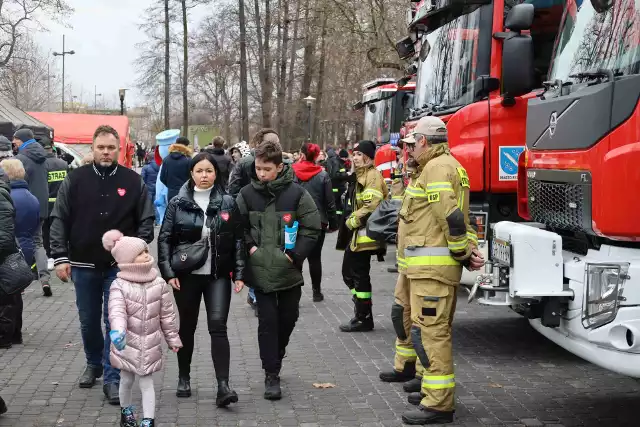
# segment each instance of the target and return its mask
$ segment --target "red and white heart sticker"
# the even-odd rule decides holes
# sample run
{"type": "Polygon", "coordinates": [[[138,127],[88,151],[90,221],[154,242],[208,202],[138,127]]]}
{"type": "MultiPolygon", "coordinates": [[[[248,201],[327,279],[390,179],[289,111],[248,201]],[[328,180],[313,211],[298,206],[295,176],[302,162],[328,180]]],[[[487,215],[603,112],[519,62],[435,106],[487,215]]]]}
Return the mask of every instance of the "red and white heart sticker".
{"type": "Polygon", "coordinates": [[[225,211],[224,211],[220,213],[220,216],[226,223],[229,219],[229,213],[225,211]]]}
{"type": "Polygon", "coordinates": [[[123,188],[119,188],[118,187],[117,192],[121,197],[125,196],[126,192],[127,191],[123,188]]]}
{"type": "Polygon", "coordinates": [[[284,219],[285,223],[289,223],[290,222],[292,218],[291,214],[284,214],[283,217],[283,221],[284,219]]]}

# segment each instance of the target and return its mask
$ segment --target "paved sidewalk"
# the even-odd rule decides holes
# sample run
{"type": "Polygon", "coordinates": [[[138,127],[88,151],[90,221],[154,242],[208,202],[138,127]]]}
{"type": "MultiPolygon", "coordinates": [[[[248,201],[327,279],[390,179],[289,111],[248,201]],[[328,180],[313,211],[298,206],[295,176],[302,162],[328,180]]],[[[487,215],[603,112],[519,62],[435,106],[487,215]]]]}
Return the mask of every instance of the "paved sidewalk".
{"type": "MultiPolygon", "coordinates": [[[[379,382],[378,371],[392,366],[394,334],[389,315],[396,276],[386,272],[386,264],[373,263],[375,331],[367,334],[346,334],[338,332],[337,326],[352,315],[350,296],[340,277],[341,254],[333,250],[335,236],[327,238],[324,253],[325,259],[324,302],[313,304],[310,287],[305,285],[301,305],[301,318],[293,335],[282,373],[284,398],[276,403],[262,399],[264,375],[261,369],[256,338],[257,320],[245,302],[246,292],[234,296],[228,326],[232,349],[231,383],[240,396],[240,402],[229,409],[217,409],[214,405],[216,386],[204,316],[200,320],[192,375],[193,397],[188,399],[176,399],[177,362],[173,354],[167,354],[166,370],[155,377],[158,398],[156,419],[158,426],[401,426],[400,415],[411,408],[400,385],[379,382]],[[315,389],[313,383],[333,383],[335,388],[315,389]]],[[[462,292],[454,325],[457,401],[456,426],[636,426],[640,425],[640,382],[608,372],[573,356],[536,333],[524,319],[506,309],[468,305],[462,292]]],[[[85,364],[75,306],[73,286],[54,282],[54,296],[46,300],[38,289],[28,289],[25,296],[24,345],[0,351],[0,394],[9,404],[9,412],[0,418],[0,426],[113,426],[118,424],[119,409],[104,403],[101,382],[91,390],[79,389],[75,383],[85,364]]],[[[134,392],[136,406],[141,404],[137,387],[134,392]]]]}

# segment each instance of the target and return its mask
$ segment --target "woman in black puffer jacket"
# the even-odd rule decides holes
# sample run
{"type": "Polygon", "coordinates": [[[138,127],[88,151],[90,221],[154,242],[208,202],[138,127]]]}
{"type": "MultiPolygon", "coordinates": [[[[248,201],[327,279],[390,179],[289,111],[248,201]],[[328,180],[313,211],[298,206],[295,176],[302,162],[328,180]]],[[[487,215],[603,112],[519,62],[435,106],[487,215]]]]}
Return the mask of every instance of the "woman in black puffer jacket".
{"type": "MultiPolygon", "coordinates": [[[[10,188],[8,182],[8,178],[0,167],[0,262],[4,261],[4,257],[13,253],[17,250],[14,231],[15,210],[10,195],[10,188]]],[[[11,312],[4,313],[4,309],[12,310],[13,297],[6,297],[0,296],[0,335],[4,334],[2,328],[9,326],[13,330],[11,322],[7,322],[6,319],[1,319],[6,315],[13,313],[11,312]]],[[[4,413],[8,410],[4,401],[0,396],[0,414],[4,413]]]]}
{"type": "Polygon", "coordinates": [[[231,294],[231,279],[235,280],[235,292],[241,292],[243,285],[246,254],[241,217],[234,199],[223,191],[218,164],[210,153],[204,152],[197,155],[191,160],[189,181],[183,185],[177,197],[173,198],[168,205],[158,238],[158,263],[162,276],[174,289],[174,294],[180,317],[180,336],[184,347],[178,351],[179,376],[177,397],[187,397],[191,396],[190,379],[190,368],[194,345],[194,336],[197,325],[200,302],[203,296],[207,312],[208,328],[211,339],[211,352],[218,382],[217,405],[222,407],[238,401],[237,394],[228,387],[230,351],[226,325],[229,311],[231,294]],[[193,255],[194,243],[207,238],[210,248],[202,266],[192,271],[175,271],[181,268],[178,263],[186,261],[189,255],[193,255]]]}

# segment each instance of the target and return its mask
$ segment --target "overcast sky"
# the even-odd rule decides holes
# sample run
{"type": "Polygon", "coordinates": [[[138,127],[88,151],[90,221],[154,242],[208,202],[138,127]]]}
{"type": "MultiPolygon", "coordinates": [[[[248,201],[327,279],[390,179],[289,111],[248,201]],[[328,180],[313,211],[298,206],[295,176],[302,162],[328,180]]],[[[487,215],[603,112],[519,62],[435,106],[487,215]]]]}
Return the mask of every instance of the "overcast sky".
{"type": "MultiPolygon", "coordinates": [[[[106,95],[105,100],[117,99],[119,88],[130,88],[131,92],[127,93],[128,106],[133,106],[139,99],[134,86],[136,76],[133,63],[136,58],[135,44],[145,39],[138,26],[143,19],[143,12],[151,0],[66,0],[76,10],[68,21],[69,28],[52,23],[46,23],[50,32],[38,34],[36,38],[45,50],[62,50],[62,36],[66,34],[66,51],[75,50],[75,55],[66,57],[66,82],[72,84],[74,95],[84,92],[83,102],[92,105],[93,101],[94,88],[97,84],[97,92],[106,95]]],[[[61,60],[58,56],[59,67],[61,71],[61,60]]]]}

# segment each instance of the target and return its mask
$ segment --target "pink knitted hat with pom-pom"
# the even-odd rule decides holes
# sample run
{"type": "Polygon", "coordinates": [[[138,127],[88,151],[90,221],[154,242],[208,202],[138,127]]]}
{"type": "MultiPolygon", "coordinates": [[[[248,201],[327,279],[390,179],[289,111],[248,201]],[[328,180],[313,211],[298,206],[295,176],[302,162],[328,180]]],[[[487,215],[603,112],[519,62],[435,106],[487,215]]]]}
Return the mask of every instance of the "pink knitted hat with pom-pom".
{"type": "Polygon", "coordinates": [[[141,254],[143,251],[148,249],[146,242],[140,238],[125,236],[118,230],[111,230],[103,235],[102,240],[103,245],[106,250],[111,252],[117,264],[132,264],[137,256],[141,254]]]}

